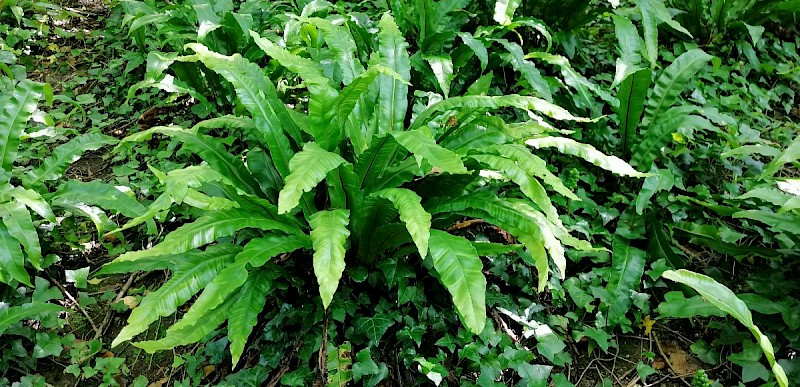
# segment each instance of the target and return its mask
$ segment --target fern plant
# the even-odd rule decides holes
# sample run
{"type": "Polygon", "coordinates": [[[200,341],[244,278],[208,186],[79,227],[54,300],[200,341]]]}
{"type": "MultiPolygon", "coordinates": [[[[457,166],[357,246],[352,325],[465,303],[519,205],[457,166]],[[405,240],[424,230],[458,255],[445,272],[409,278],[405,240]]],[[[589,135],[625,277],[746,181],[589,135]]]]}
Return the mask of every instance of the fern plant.
{"type": "MultiPolygon", "coordinates": [[[[31,121],[35,119],[52,125],[52,119],[45,114],[36,114],[42,98],[50,105],[53,99],[52,90],[48,84],[31,81],[23,77],[21,80],[4,78],[0,84],[0,160],[2,164],[0,171],[0,219],[0,282],[14,286],[21,283],[32,287],[26,263],[40,271],[45,265],[37,225],[40,220],[33,218],[32,213],[37,215],[44,221],[55,223],[56,219],[52,206],[59,207],[75,215],[84,215],[95,221],[100,232],[104,224],[110,230],[115,228],[101,210],[92,204],[106,201],[106,208],[122,208],[126,205],[144,207],[112,186],[100,182],[88,183],[71,182],[53,194],[47,186],[48,182],[59,182],[69,165],[77,160],[87,151],[94,150],[116,142],[115,138],[99,134],[87,134],[81,135],[55,148],[50,156],[46,158],[37,167],[26,170],[21,166],[15,167],[21,141],[31,121]],[[113,188],[121,198],[117,201],[106,188],[113,188]],[[105,192],[84,189],[89,186],[105,188],[105,192]]],[[[123,211],[133,217],[135,212],[123,211]]]]}
{"type": "MultiPolygon", "coordinates": [[[[673,134],[683,127],[706,128],[711,126],[701,107],[692,105],[676,105],[682,92],[698,72],[705,67],[712,57],[699,48],[689,50],[680,55],[659,74],[651,88],[655,66],[655,54],[649,53],[648,34],[648,24],[644,23],[645,39],[641,38],[636,27],[628,18],[614,15],[615,29],[619,44],[620,57],[617,61],[614,84],[618,84],[616,114],[619,125],[619,133],[623,153],[632,155],[632,163],[642,169],[649,170],[653,162],[660,155],[660,149],[669,143],[673,134]],[[651,67],[642,64],[643,56],[651,58],[651,67]]],[[[674,28],[683,28],[670,19],[668,20],[674,28]]],[[[647,15],[647,8],[640,5],[643,14],[647,15]]],[[[654,4],[661,4],[654,0],[645,0],[654,4]]]]}
{"type": "Polygon", "coordinates": [[[454,222],[465,217],[480,218],[507,231],[520,241],[525,259],[537,269],[540,291],[545,287],[550,270],[563,279],[566,269],[565,246],[588,250],[591,244],[573,237],[563,225],[544,185],[574,200],[578,199],[530,148],[553,148],[624,176],[644,176],[622,160],[560,135],[547,119],[577,123],[586,120],[542,99],[521,95],[429,97],[428,101],[411,99],[417,91],[409,84],[411,65],[407,44],[393,18],[385,13],[366,56],[346,27],[321,18],[297,16],[286,26],[286,40],[272,41],[251,30],[250,36],[273,63],[271,69],[279,68],[308,93],[285,102],[263,68],[239,55],[225,56],[197,43],[186,46],[194,53],[174,60],[201,63],[229,82],[249,116],[227,115],[204,121],[188,129],[174,126],[153,128],[130,136],[122,142],[142,141],[156,134],[173,137],[205,162],[164,174],[154,170],[165,185],[164,193],[151,204],[148,213],[122,227],[133,226],[180,203],[204,210],[202,216],[172,232],[150,249],[123,254],[103,268],[103,274],[162,269],[173,271],[170,279],[135,308],[113,346],[132,339],[161,317],[168,316],[199,293],[186,314],[168,329],[164,338],[133,343],[151,353],[199,341],[226,321],[234,365],[239,360],[280,265],[269,261],[278,256],[312,264],[323,308],[330,306],[347,265],[358,263],[372,268],[387,256],[412,254],[430,263],[431,273],[446,287],[465,326],[474,333],[483,331],[486,315],[486,284],[481,257],[519,248],[476,243],[446,231],[454,222]],[[241,130],[248,146],[245,155],[234,154],[206,130],[222,127],[241,130]],[[518,197],[498,191],[497,180],[511,180],[524,195],[518,197]],[[292,251],[309,251],[311,256],[292,251]]]}
{"type": "Polygon", "coordinates": [[[714,0],[710,1],[688,0],[671,0],[670,4],[676,9],[682,11],[675,18],[704,43],[721,41],[725,36],[729,36],[732,30],[744,31],[767,22],[778,22],[788,26],[796,26],[800,15],[800,2],[794,1],[766,0],[714,0]]]}

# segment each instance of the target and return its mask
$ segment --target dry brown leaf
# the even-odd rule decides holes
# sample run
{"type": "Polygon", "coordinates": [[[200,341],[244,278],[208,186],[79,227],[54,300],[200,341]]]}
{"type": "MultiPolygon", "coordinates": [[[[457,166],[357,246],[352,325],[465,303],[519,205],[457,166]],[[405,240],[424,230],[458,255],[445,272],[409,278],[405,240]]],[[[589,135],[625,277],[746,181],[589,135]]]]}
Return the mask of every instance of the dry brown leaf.
{"type": "Polygon", "coordinates": [[[157,381],[153,382],[148,385],[148,387],[162,387],[169,381],[169,377],[165,377],[157,381]]]}
{"type": "Polygon", "coordinates": [[[691,354],[676,343],[672,341],[662,341],[662,348],[669,361],[675,373],[681,375],[693,374],[703,367],[698,360],[694,358],[691,354]]]}
{"type": "Polygon", "coordinates": [[[137,306],[139,302],[135,296],[126,296],[121,299],[121,300],[125,305],[128,309],[132,309],[136,307],[137,306]]]}

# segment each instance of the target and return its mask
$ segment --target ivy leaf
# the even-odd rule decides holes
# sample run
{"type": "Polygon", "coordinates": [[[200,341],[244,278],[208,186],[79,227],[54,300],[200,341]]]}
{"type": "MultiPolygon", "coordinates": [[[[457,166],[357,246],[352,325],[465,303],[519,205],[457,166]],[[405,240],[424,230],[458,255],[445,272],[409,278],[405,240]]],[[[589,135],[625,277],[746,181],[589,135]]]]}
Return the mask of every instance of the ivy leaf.
{"type": "Polygon", "coordinates": [[[354,362],[352,370],[353,376],[353,380],[357,382],[364,376],[369,375],[376,375],[380,373],[380,369],[371,356],[370,347],[367,347],[358,352],[356,356],[356,362],[354,362]]]}
{"type": "Polygon", "coordinates": [[[376,316],[372,317],[362,317],[356,320],[354,328],[356,332],[363,333],[369,339],[371,344],[377,345],[380,341],[380,339],[391,326],[395,324],[395,321],[389,318],[382,316],[376,316]]]}

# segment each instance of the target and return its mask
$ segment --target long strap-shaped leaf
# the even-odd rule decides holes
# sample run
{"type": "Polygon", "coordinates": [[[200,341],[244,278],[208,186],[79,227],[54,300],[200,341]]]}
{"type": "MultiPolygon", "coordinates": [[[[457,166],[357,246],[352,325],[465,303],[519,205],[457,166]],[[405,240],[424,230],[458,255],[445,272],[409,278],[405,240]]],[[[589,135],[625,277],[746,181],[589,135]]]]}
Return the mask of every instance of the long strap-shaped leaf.
{"type": "Polygon", "coordinates": [[[345,85],[349,85],[354,79],[364,71],[363,66],[356,56],[357,48],[355,41],[349,31],[343,26],[337,26],[328,20],[314,17],[312,18],[300,17],[301,22],[312,24],[320,30],[328,46],[334,54],[334,59],[342,70],[342,80],[345,85]]]}
{"type": "Polygon", "coordinates": [[[653,162],[658,158],[661,153],[661,149],[672,140],[672,134],[678,131],[681,127],[693,124],[707,121],[706,119],[696,115],[691,115],[687,113],[695,108],[691,106],[679,106],[670,109],[665,113],[663,118],[652,124],[649,128],[640,138],[637,145],[633,148],[633,153],[631,157],[631,162],[639,168],[649,170],[653,162]]]}
{"type": "Polygon", "coordinates": [[[233,298],[233,302],[228,314],[228,337],[230,341],[230,349],[232,357],[232,366],[235,368],[244,351],[244,347],[258,320],[258,316],[262,311],[267,300],[266,296],[274,289],[273,282],[276,276],[275,272],[265,269],[258,269],[250,273],[247,281],[233,298]]]}
{"type": "Polygon", "coordinates": [[[552,95],[550,87],[533,62],[527,61],[523,50],[521,46],[514,42],[510,42],[505,39],[494,39],[504,46],[509,53],[508,60],[514,69],[520,72],[533,90],[544,99],[548,101],[552,101],[552,95]]]}
{"type": "MultiPolygon", "coordinates": [[[[132,197],[112,185],[98,181],[84,182],[71,180],[60,187],[54,199],[54,202],[61,198],[77,202],[81,202],[92,205],[96,205],[107,210],[114,210],[129,218],[135,218],[143,215],[147,212],[147,208],[132,197]]],[[[155,223],[150,220],[148,225],[150,232],[155,233],[155,223]]]]}
{"type": "Polygon", "coordinates": [[[47,314],[51,314],[65,310],[63,307],[53,304],[47,303],[35,302],[18,306],[6,308],[0,310],[0,334],[1,334],[12,325],[25,319],[29,319],[39,315],[47,314]]]}
{"type": "Polygon", "coordinates": [[[651,80],[652,71],[648,69],[642,69],[627,76],[621,83],[617,93],[617,97],[619,102],[616,112],[619,123],[619,131],[622,142],[622,147],[624,152],[629,153],[636,137],[636,130],[640,120],[643,111],[647,93],[651,80]]]}
{"type": "Polygon", "coordinates": [[[195,324],[182,323],[183,319],[168,328],[165,337],[158,340],[151,340],[133,343],[133,345],[144,350],[148,353],[154,353],[157,351],[171,349],[181,345],[186,345],[199,342],[212,332],[228,318],[228,312],[234,301],[234,297],[229,297],[224,303],[209,311],[195,324]]]}
{"type": "Polygon", "coordinates": [[[375,137],[370,146],[357,159],[354,166],[354,172],[359,180],[358,190],[365,190],[369,193],[368,188],[376,184],[380,177],[385,171],[390,161],[393,160],[398,152],[402,151],[404,152],[393,136],[386,134],[375,137]]]}
{"type": "Polygon", "coordinates": [[[235,261],[248,264],[254,267],[262,267],[268,260],[277,255],[294,251],[299,249],[312,247],[309,237],[303,234],[293,235],[283,235],[271,234],[264,237],[250,240],[239,255],[238,254],[235,261]]]}
{"type": "Polygon", "coordinates": [[[699,70],[703,68],[712,56],[699,49],[692,49],[680,55],[673,63],[668,66],[657,80],[648,100],[643,121],[643,126],[647,128],[645,132],[650,130],[652,126],[656,124],[662,119],[666,112],[675,102],[680,93],[699,70]]]}
{"type": "Polygon", "coordinates": [[[324,75],[321,67],[318,63],[306,58],[293,54],[267,39],[260,36],[255,31],[249,31],[255,43],[269,56],[291,71],[299,75],[310,92],[308,108],[310,127],[316,141],[322,148],[330,151],[336,147],[341,139],[341,130],[333,130],[330,124],[336,113],[338,92],[334,86],[332,80],[324,75]]]}
{"type": "Polygon", "coordinates": [[[729,314],[750,330],[763,350],[770,364],[780,387],[788,387],[788,379],[782,367],[775,360],[774,350],[770,341],[753,322],[751,313],[746,304],[729,289],[708,276],[682,269],[666,271],[661,275],[665,278],[690,286],[708,301],[721,310],[729,314]]]}
{"type": "Polygon", "coordinates": [[[320,295],[324,308],[329,307],[343,273],[345,266],[344,258],[345,254],[345,244],[350,234],[348,229],[349,219],[349,210],[336,210],[320,211],[309,217],[308,221],[312,230],[310,234],[314,251],[313,258],[314,272],[319,284],[320,295]]]}
{"type": "MultiPolygon", "coordinates": [[[[13,285],[11,279],[15,280],[26,285],[31,286],[30,277],[25,268],[25,262],[23,252],[17,239],[11,236],[4,224],[0,224],[0,282],[4,282],[9,285],[13,285]],[[6,273],[11,278],[5,278],[6,273]]],[[[3,329],[0,329],[1,334],[3,329]]]]}
{"type": "Polygon", "coordinates": [[[260,191],[259,185],[244,165],[241,159],[234,156],[226,150],[221,142],[212,137],[204,135],[176,126],[156,127],[126,137],[122,142],[146,140],[156,133],[169,136],[178,139],[189,149],[196,153],[214,169],[220,174],[235,184],[237,188],[250,194],[254,194],[260,191]]]}
{"type": "Polygon", "coordinates": [[[112,347],[131,339],[138,334],[145,331],[151,323],[176,311],[178,307],[187,301],[210,282],[231,262],[241,249],[230,245],[212,246],[201,254],[189,254],[182,260],[178,262],[170,279],[156,291],[147,295],[137,307],[131,312],[126,325],[112,342],[112,347]]]}
{"type": "Polygon", "coordinates": [[[650,175],[644,173],[640,173],[623,160],[615,156],[609,156],[604,154],[588,144],[583,144],[571,139],[563,137],[543,137],[528,140],[524,143],[535,148],[556,148],[559,152],[579,157],[601,168],[622,176],[639,177],[646,177],[650,175]]]}
{"type": "Polygon", "coordinates": [[[59,146],[55,149],[50,157],[46,158],[40,166],[23,177],[23,185],[29,187],[33,187],[41,185],[45,181],[57,180],[66,170],[70,164],[78,160],[86,151],[95,150],[107,145],[113,144],[117,142],[116,138],[99,134],[85,134],[75,138],[68,142],[59,146]]]}
{"type": "Polygon", "coordinates": [[[550,219],[557,221],[558,215],[556,209],[553,205],[546,191],[539,181],[528,174],[524,169],[519,167],[515,161],[504,157],[492,154],[479,154],[471,156],[471,158],[487,166],[491,169],[501,173],[510,179],[519,186],[523,194],[529,198],[546,213],[550,219]]]}
{"type": "Polygon", "coordinates": [[[771,176],[778,172],[783,165],[800,159],[800,135],[793,140],[793,141],[784,151],[764,168],[763,176],[771,176]]]}
{"type": "Polygon", "coordinates": [[[26,79],[21,81],[16,84],[11,94],[0,96],[0,168],[9,172],[15,160],[18,149],[20,137],[26,125],[32,114],[36,109],[37,104],[49,87],[45,84],[34,82],[26,79]]]}
{"type": "MultiPolygon", "coordinates": [[[[362,101],[362,97],[370,90],[370,87],[375,79],[381,77],[389,77],[394,82],[400,82],[407,88],[408,84],[399,73],[383,65],[373,65],[355,79],[351,84],[344,88],[336,102],[337,107],[336,114],[337,125],[343,129],[348,116],[354,111],[358,103],[362,101]]],[[[377,119],[381,120],[381,112],[386,108],[379,105],[377,105],[375,110],[379,110],[377,119]]],[[[381,128],[380,133],[391,131],[390,128],[381,128]]],[[[402,121],[400,121],[398,126],[397,131],[402,131],[402,121]]],[[[383,101],[378,102],[383,104],[383,101]]],[[[381,85],[379,81],[378,85],[381,85]]]]}
{"type": "Polygon", "coordinates": [[[427,256],[431,224],[431,215],[425,211],[421,204],[421,198],[415,193],[407,189],[395,188],[391,188],[376,192],[372,195],[390,200],[398,211],[401,219],[405,224],[423,260],[427,256]]]}
{"type": "Polygon", "coordinates": [[[407,97],[408,89],[407,83],[410,79],[410,71],[411,65],[407,50],[408,45],[394,20],[388,13],[384,13],[379,23],[378,43],[379,63],[393,70],[400,75],[401,79],[397,79],[387,75],[378,75],[379,101],[375,108],[376,112],[376,128],[375,135],[387,132],[395,132],[403,130],[408,103],[407,97]]]}
{"type": "Polygon", "coordinates": [[[27,189],[19,186],[10,187],[8,194],[15,200],[23,204],[43,218],[52,222],[56,222],[55,216],[48,202],[37,192],[31,189],[27,189]]]}
{"type": "Polygon", "coordinates": [[[570,64],[568,59],[562,56],[543,52],[535,52],[525,56],[528,58],[535,58],[540,59],[552,65],[559,66],[564,83],[573,88],[585,105],[591,111],[593,116],[599,116],[601,112],[600,107],[593,98],[592,94],[596,95],[604,101],[611,103],[614,99],[610,93],[577,72],[570,64]]]}
{"type": "Polygon", "coordinates": [[[130,261],[152,256],[182,253],[213,242],[219,238],[232,235],[237,231],[246,228],[252,228],[264,230],[278,230],[290,234],[295,234],[301,232],[289,223],[276,220],[275,216],[263,210],[259,211],[252,208],[234,208],[202,216],[193,222],[180,227],[166,236],[162,242],[147,250],[128,252],[117,257],[113,262],[119,262],[130,261]]]}
{"type": "Polygon", "coordinates": [[[327,174],[346,162],[342,157],[334,153],[329,152],[312,142],[305,144],[303,150],[295,155],[289,163],[289,168],[291,172],[286,178],[286,182],[283,189],[280,191],[278,205],[278,213],[281,214],[287,213],[298,205],[304,192],[308,192],[324,179],[327,174]]]}
{"type": "Polygon", "coordinates": [[[24,248],[28,258],[35,268],[41,270],[41,249],[38,234],[32,220],[27,208],[23,204],[16,202],[0,203],[0,216],[7,229],[8,233],[13,237],[17,239],[24,248]]]}
{"type": "Polygon", "coordinates": [[[423,126],[435,114],[455,109],[473,110],[478,109],[497,109],[503,107],[513,107],[536,111],[554,119],[584,122],[591,121],[588,119],[574,116],[565,109],[539,98],[529,96],[511,95],[503,96],[474,96],[454,97],[436,103],[429,107],[418,115],[409,129],[412,130],[423,126]]]}
{"type": "Polygon", "coordinates": [[[277,170],[285,177],[289,173],[288,162],[294,152],[286,134],[292,137],[297,144],[301,142],[300,130],[290,116],[285,106],[278,97],[274,85],[263,73],[260,67],[236,54],[232,56],[225,56],[211,51],[203,45],[190,43],[187,47],[195,51],[198,59],[205,65],[222,76],[233,85],[239,98],[243,104],[253,116],[257,128],[264,136],[277,170]]]}
{"type": "Polygon", "coordinates": [[[431,163],[434,167],[438,167],[444,172],[456,174],[464,173],[468,172],[462,161],[460,156],[449,150],[438,145],[429,132],[423,129],[419,129],[392,133],[396,141],[415,156],[418,160],[424,159],[431,163]]]}
{"type": "Polygon", "coordinates": [[[617,15],[612,15],[615,28],[615,32],[618,42],[620,57],[616,62],[616,68],[614,80],[611,86],[615,86],[634,73],[642,69],[640,65],[641,61],[641,39],[635,26],[628,17],[617,15]]]}
{"type": "Polygon", "coordinates": [[[431,230],[430,247],[431,257],[434,267],[439,274],[441,282],[450,293],[457,310],[468,329],[475,334],[481,333],[485,327],[486,313],[485,297],[486,289],[486,280],[482,272],[483,266],[475,249],[469,241],[461,237],[451,235],[443,231],[431,230]]]}
{"type": "Polygon", "coordinates": [[[564,185],[562,180],[547,169],[546,162],[541,158],[531,153],[525,146],[513,144],[501,144],[491,146],[486,149],[496,152],[505,157],[515,161],[519,167],[523,169],[530,175],[539,178],[557,192],[572,200],[580,200],[571,190],[564,185]]]}
{"type": "Polygon", "coordinates": [[[444,213],[456,213],[472,217],[484,219],[508,232],[520,241],[529,251],[534,260],[539,277],[538,290],[543,291],[548,279],[548,260],[542,240],[541,232],[537,224],[527,215],[507,202],[487,194],[465,196],[460,198],[432,203],[427,209],[431,214],[444,213]]]}

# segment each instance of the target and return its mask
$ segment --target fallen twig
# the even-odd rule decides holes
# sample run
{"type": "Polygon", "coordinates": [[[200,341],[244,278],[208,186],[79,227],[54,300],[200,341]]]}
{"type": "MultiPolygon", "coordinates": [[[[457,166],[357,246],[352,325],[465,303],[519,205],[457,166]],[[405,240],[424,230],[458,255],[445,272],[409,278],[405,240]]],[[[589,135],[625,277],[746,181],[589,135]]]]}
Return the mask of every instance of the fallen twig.
{"type": "Polygon", "coordinates": [[[97,326],[94,321],[89,315],[88,313],[72,295],[56,280],[48,273],[46,271],[45,274],[62,292],[69,300],[73,302],[78,309],[87,319],[95,332],[97,338],[102,333],[97,326]]]}

